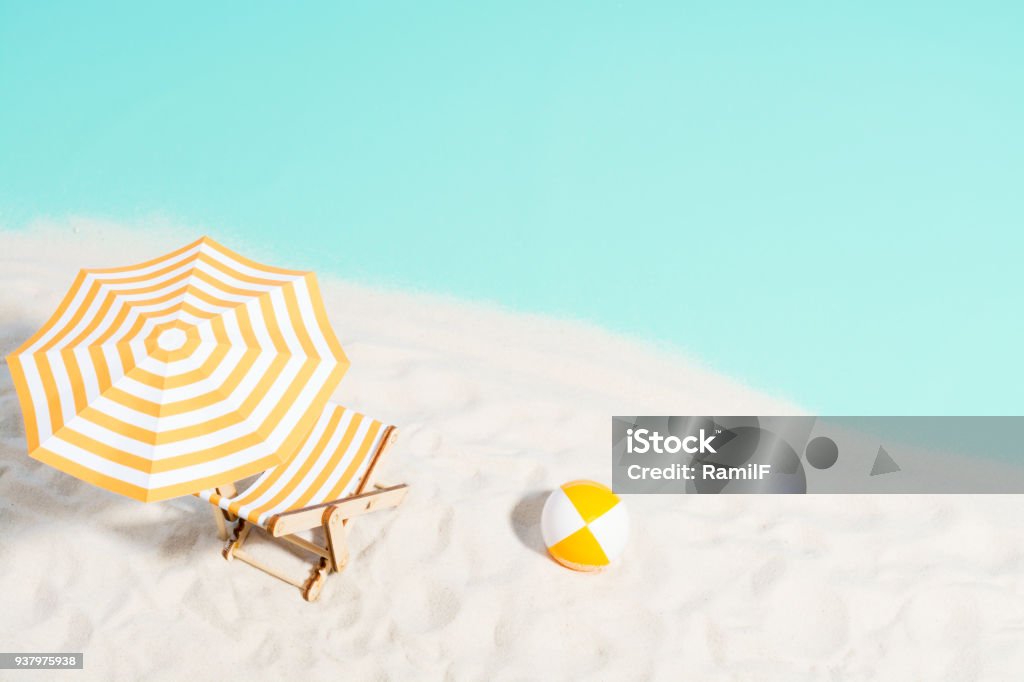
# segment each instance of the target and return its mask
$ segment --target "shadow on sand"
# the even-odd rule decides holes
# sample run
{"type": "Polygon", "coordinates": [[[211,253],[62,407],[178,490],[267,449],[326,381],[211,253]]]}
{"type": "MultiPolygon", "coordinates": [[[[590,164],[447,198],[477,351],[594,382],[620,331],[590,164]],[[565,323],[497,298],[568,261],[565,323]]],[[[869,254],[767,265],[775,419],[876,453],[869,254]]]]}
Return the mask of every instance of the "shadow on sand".
{"type": "Polygon", "coordinates": [[[189,496],[158,503],[145,504],[96,487],[32,459],[27,453],[22,415],[9,370],[3,356],[17,348],[30,332],[19,328],[18,333],[0,335],[0,498],[7,507],[3,521],[5,541],[15,535],[45,533],[50,529],[89,523],[149,551],[158,551],[167,556],[186,556],[197,546],[219,546],[212,514],[207,503],[189,496]]]}
{"type": "Polygon", "coordinates": [[[551,490],[535,490],[522,497],[510,513],[510,523],[517,537],[523,545],[547,558],[548,553],[541,534],[540,521],[544,504],[551,490]]]}

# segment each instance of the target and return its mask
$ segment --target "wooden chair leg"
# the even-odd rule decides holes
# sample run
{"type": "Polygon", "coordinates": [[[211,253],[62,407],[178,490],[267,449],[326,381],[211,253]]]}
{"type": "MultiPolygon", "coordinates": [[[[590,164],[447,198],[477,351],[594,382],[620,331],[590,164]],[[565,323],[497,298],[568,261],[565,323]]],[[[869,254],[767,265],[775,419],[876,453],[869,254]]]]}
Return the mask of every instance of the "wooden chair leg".
{"type": "Polygon", "coordinates": [[[304,599],[309,602],[316,601],[319,597],[329,569],[329,561],[325,558],[320,558],[316,563],[312,569],[309,577],[302,588],[302,594],[304,599]]]}
{"type": "Polygon", "coordinates": [[[251,527],[244,519],[240,519],[234,529],[232,538],[228,541],[223,550],[222,554],[226,560],[231,561],[237,551],[241,548],[251,529],[251,527]]]}
{"type": "Polygon", "coordinates": [[[331,571],[338,572],[344,569],[348,562],[349,556],[346,538],[346,531],[345,524],[338,509],[331,506],[325,514],[323,526],[327,542],[327,546],[331,561],[331,571]]]}
{"type": "MultiPolygon", "coordinates": [[[[280,527],[275,531],[274,519],[271,520],[270,529],[264,529],[272,539],[281,539],[308,551],[318,556],[305,580],[294,578],[248,554],[241,548],[253,526],[243,518],[238,518],[231,537],[225,544],[223,555],[228,560],[237,559],[300,589],[304,600],[311,602],[319,598],[328,573],[343,571],[349,560],[349,551],[347,545],[347,525],[353,516],[357,516],[376,509],[398,506],[404,498],[406,485],[386,487],[379,487],[378,493],[366,493],[334,503],[298,510],[306,519],[313,520],[317,512],[322,512],[320,517],[326,540],[326,547],[322,547],[280,527]]],[[[231,521],[236,517],[225,512],[222,520],[231,521]]],[[[310,528],[292,522],[298,531],[310,528]]]]}

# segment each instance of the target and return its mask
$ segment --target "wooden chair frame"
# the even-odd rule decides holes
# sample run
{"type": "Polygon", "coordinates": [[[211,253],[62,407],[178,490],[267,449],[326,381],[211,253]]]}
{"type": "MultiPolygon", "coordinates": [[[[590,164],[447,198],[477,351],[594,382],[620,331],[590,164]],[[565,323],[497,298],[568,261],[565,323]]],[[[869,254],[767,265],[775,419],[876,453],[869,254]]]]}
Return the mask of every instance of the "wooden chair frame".
{"type": "MultiPolygon", "coordinates": [[[[379,447],[373,454],[365,476],[354,494],[348,497],[281,513],[271,517],[265,529],[218,507],[213,508],[220,539],[226,541],[222,554],[226,560],[238,559],[270,575],[299,589],[306,600],[311,602],[318,599],[327,575],[345,569],[349,558],[346,540],[347,526],[353,518],[377,510],[397,507],[403,502],[408,486],[404,484],[387,487],[376,485],[371,492],[364,492],[371,482],[376,465],[383,453],[397,439],[397,429],[389,426],[379,447]],[[243,549],[243,545],[253,527],[259,528],[271,538],[285,541],[317,556],[306,579],[295,578],[257,559],[243,549]],[[322,546],[295,534],[322,526],[327,546],[322,546]],[[235,523],[229,539],[228,523],[235,523]]],[[[233,498],[236,493],[235,484],[216,488],[216,493],[233,498]]]]}

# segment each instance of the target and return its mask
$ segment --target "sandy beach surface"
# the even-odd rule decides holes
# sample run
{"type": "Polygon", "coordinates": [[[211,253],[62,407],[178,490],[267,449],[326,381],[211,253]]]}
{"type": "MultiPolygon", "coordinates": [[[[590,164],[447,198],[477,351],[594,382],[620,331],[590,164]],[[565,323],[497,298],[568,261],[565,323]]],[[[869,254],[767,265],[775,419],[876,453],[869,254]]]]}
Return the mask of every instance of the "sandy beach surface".
{"type": "MultiPolygon", "coordinates": [[[[622,563],[600,575],[573,574],[547,558],[537,525],[545,493],[575,477],[608,481],[611,414],[788,414],[800,408],[709,372],[680,355],[588,326],[422,294],[378,290],[320,276],[331,319],[353,364],[334,399],[401,426],[402,437],[383,465],[380,481],[411,484],[404,508],[363,518],[351,528],[352,560],[345,572],[330,577],[319,602],[307,605],[297,591],[243,564],[224,562],[208,506],[194,497],[144,505],[91,486],[26,457],[21,415],[6,367],[0,381],[0,650],[85,653],[85,670],[43,673],[0,671],[2,679],[146,680],[227,679],[274,680],[544,679],[835,680],[1007,680],[1024,672],[1024,500],[1011,496],[629,496],[632,536],[622,563]]],[[[81,266],[115,266],[151,258],[198,237],[197,232],[167,228],[146,235],[96,221],[68,220],[0,234],[0,356],[14,349],[44,322],[81,266]]],[[[299,559],[256,538],[251,552],[285,565],[299,559]]],[[[271,263],[275,257],[225,238],[225,245],[271,263]]]]}

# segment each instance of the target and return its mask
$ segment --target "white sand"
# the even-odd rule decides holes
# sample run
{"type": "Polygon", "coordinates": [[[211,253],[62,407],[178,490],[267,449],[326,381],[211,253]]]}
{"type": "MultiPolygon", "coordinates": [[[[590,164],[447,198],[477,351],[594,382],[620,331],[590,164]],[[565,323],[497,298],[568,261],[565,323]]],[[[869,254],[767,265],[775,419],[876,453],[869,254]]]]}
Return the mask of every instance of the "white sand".
{"type": "MultiPolygon", "coordinates": [[[[383,467],[382,479],[413,486],[403,509],[367,517],[352,530],[353,559],[346,572],[330,577],[318,604],[303,603],[297,591],[243,564],[224,562],[207,507],[192,497],[146,506],[80,482],[26,457],[20,413],[7,371],[0,373],[0,650],[85,651],[86,671],[43,673],[0,671],[0,679],[148,680],[225,679],[536,679],[915,680],[1016,679],[1024,668],[1024,500],[1008,496],[628,497],[634,532],[622,564],[599,576],[579,575],[563,569],[545,556],[536,525],[544,491],[575,477],[609,480],[610,414],[786,414],[796,409],[653,348],[586,326],[421,295],[381,292],[321,277],[332,320],[353,363],[335,399],[400,425],[403,436],[383,467]]],[[[11,351],[44,321],[81,265],[120,265],[151,257],[194,238],[195,234],[168,230],[152,238],[90,221],[68,221],[22,233],[0,232],[0,356],[11,351]]],[[[274,561],[276,547],[258,545],[252,551],[274,561]]]]}

